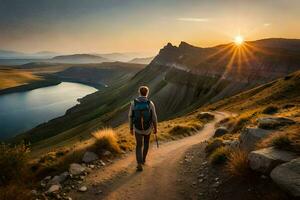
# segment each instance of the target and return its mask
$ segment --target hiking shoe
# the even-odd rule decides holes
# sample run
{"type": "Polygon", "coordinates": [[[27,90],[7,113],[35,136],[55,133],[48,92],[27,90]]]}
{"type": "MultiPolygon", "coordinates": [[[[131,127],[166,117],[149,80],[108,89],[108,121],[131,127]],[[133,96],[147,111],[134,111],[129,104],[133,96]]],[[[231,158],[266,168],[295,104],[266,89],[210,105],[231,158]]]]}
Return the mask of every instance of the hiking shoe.
{"type": "Polygon", "coordinates": [[[137,167],[137,171],[143,171],[143,169],[142,164],[138,164],[137,167]]]}

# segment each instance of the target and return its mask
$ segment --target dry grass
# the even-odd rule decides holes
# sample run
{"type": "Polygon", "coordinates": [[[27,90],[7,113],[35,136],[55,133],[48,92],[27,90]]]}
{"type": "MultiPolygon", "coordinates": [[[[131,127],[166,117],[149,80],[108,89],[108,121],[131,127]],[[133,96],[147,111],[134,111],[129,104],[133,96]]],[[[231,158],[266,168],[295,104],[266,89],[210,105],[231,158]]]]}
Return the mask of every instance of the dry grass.
{"type": "Polygon", "coordinates": [[[96,151],[101,153],[106,150],[107,150],[113,153],[120,153],[120,148],[116,134],[114,130],[110,128],[105,128],[96,131],[92,133],[93,136],[96,140],[94,146],[94,147],[96,151]]]}
{"type": "Polygon", "coordinates": [[[0,199],[3,200],[30,200],[34,199],[33,194],[32,196],[31,190],[27,188],[24,184],[11,183],[5,186],[1,187],[0,188],[0,199]]]}
{"type": "Polygon", "coordinates": [[[21,179],[28,177],[29,174],[27,166],[28,159],[27,155],[28,151],[27,147],[23,144],[22,144],[15,146],[11,146],[4,144],[0,144],[0,185],[6,184],[12,180],[16,180],[21,179]]]}
{"type": "Polygon", "coordinates": [[[249,166],[248,158],[248,154],[246,152],[239,149],[233,151],[229,154],[227,163],[226,164],[226,170],[231,176],[238,177],[246,177],[252,172],[249,166]]]}
{"type": "Polygon", "coordinates": [[[210,163],[214,165],[218,165],[226,163],[231,152],[231,149],[228,147],[222,147],[224,146],[220,147],[214,150],[209,157],[209,159],[210,163]]]}
{"type": "Polygon", "coordinates": [[[213,138],[209,140],[208,143],[205,148],[205,153],[206,151],[207,155],[209,155],[213,152],[218,148],[222,146],[223,146],[223,140],[220,138],[213,138]]]}
{"type": "Polygon", "coordinates": [[[41,80],[41,78],[35,75],[34,76],[31,72],[21,71],[23,70],[9,69],[0,69],[0,81],[1,79],[0,86],[0,90],[4,89],[18,86],[30,83],[30,82],[38,80],[41,80]]]}
{"type": "Polygon", "coordinates": [[[289,127],[283,132],[281,131],[270,135],[257,144],[257,148],[262,148],[269,147],[273,146],[279,149],[287,150],[296,152],[300,154],[300,127],[299,125],[296,125],[289,127]]]}

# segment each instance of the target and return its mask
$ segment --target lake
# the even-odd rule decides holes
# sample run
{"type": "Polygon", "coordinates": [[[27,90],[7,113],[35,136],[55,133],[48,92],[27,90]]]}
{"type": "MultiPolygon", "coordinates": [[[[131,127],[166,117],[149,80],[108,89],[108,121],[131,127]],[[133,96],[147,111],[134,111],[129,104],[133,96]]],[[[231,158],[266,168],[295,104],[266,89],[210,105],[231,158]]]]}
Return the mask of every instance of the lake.
{"type": "Polygon", "coordinates": [[[14,93],[10,94],[0,95],[0,139],[12,137],[20,133],[30,129],[36,126],[41,123],[46,122],[52,119],[62,115],[70,108],[78,103],[77,99],[83,97],[96,91],[97,89],[83,84],[67,82],[63,82],[59,84],[54,86],[53,86],[36,89],[30,91],[14,93]]]}

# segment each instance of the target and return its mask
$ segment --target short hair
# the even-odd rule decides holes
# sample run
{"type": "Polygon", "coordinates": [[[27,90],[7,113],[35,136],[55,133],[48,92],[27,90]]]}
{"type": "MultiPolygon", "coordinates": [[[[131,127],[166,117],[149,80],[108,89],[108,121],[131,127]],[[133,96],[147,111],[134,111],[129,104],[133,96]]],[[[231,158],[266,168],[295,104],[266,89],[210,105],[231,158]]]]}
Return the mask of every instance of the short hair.
{"type": "Polygon", "coordinates": [[[140,86],[139,88],[139,92],[141,96],[148,96],[149,90],[150,89],[146,86],[140,86]]]}

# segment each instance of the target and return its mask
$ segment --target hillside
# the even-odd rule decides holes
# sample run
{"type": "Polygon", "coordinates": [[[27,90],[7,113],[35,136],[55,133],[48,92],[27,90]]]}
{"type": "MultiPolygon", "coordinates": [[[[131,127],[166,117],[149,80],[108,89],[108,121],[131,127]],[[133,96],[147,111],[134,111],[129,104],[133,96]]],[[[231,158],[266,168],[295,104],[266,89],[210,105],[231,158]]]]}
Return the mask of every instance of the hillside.
{"type": "Polygon", "coordinates": [[[116,83],[116,81],[127,79],[133,76],[137,72],[145,67],[145,65],[139,64],[133,64],[118,62],[112,62],[110,63],[106,62],[99,64],[90,64],[72,65],[68,68],[62,71],[56,72],[58,73],[52,74],[56,77],[61,80],[72,81],[80,82],[90,84],[101,85],[106,87],[116,83]]]}
{"type": "Polygon", "coordinates": [[[135,58],[129,61],[129,63],[133,63],[144,64],[148,64],[152,61],[154,57],[148,57],[146,58],[135,58]]]}
{"type": "MultiPolygon", "coordinates": [[[[131,99],[135,97],[137,89],[141,84],[147,84],[151,89],[150,97],[156,104],[160,120],[171,118],[186,113],[206,104],[220,100],[246,90],[288,74],[300,68],[300,50],[293,48],[293,50],[288,50],[281,48],[279,44],[284,40],[284,45],[287,40],[270,39],[263,41],[255,41],[242,47],[235,46],[232,44],[222,45],[210,48],[203,48],[195,47],[183,42],[177,47],[170,44],[166,45],[146,68],[142,70],[129,80],[120,84],[113,85],[105,91],[97,92],[82,99],[81,104],[70,109],[65,116],[55,119],[32,130],[19,137],[33,142],[42,140],[49,137],[60,134],[64,135],[67,134],[69,138],[73,137],[79,134],[85,135],[91,130],[104,125],[116,126],[123,123],[126,119],[127,107],[131,99]],[[263,43],[266,41],[269,43],[276,43],[276,47],[255,47],[255,42],[263,43]],[[242,52],[248,52],[247,57],[242,52]]],[[[300,39],[292,42],[299,43],[300,39]]]]}
{"type": "Polygon", "coordinates": [[[109,61],[109,60],[103,57],[89,54],[75,54],[71,55],[66,55],[56,56],[51,59],[53,62],[64,63],[98,63],[105,62],[109,61]]]}
{"type": "Polygon", "coordinates": [[[18,70],[14,69],[6,68],[0,68],[0,90],[2,90],[4,89],[18,86],[31,83],[41,79],[41,77],[35,75],[29,72],[25,71],[18,70]]]}

